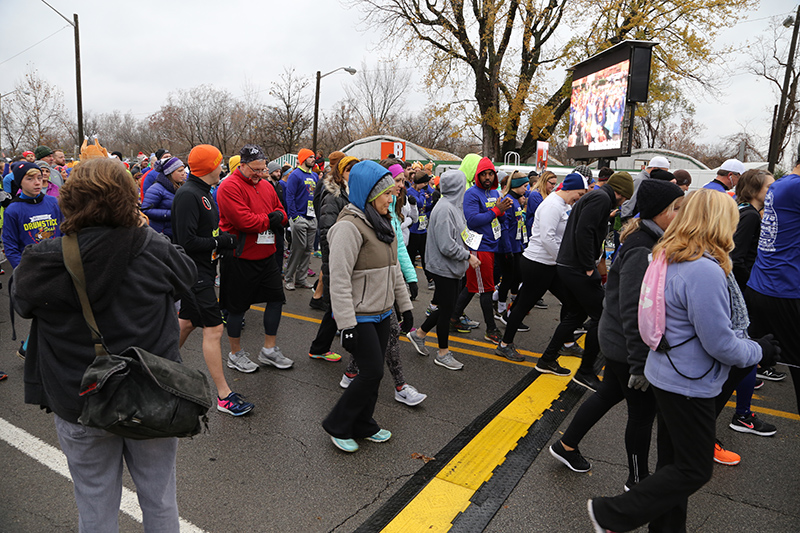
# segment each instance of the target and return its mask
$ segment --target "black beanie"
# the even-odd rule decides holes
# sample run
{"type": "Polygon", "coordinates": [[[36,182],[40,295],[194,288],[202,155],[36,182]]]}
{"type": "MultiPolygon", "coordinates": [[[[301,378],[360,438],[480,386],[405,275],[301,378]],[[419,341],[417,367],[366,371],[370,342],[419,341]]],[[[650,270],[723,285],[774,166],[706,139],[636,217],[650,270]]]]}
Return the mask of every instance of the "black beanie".
{"type": "Polygon", "coordinates": [[[669,181],[664,181],[652,179],[646,179],[641,182],[638,190],[636,199],[637,205],[641,219],[651,219],[659,214],[663,211],[676,199],[685,195],[682,189],[669,181]]]}
{"type": "Polygon", "coordinates": [[[650,178],[657,180],[666,181],[668,182],[676,179],[674,175],[671,172],[658,168],[650,171],[650,178]]]}

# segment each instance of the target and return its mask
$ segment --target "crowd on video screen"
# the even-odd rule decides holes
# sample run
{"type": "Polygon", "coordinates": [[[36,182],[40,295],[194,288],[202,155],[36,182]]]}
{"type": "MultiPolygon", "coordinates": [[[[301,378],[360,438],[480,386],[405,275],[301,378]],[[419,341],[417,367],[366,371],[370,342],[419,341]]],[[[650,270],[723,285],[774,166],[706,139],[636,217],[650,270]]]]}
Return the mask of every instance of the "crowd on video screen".
{"type": "Polygon", "coordinates": [[[621,126],[624,114],[629,66],[630,61],[626,60],[574,81],[572,87],[568,147],[587,146],[589,150],[595,150],[619,148],[621,141],[621,126]]]}

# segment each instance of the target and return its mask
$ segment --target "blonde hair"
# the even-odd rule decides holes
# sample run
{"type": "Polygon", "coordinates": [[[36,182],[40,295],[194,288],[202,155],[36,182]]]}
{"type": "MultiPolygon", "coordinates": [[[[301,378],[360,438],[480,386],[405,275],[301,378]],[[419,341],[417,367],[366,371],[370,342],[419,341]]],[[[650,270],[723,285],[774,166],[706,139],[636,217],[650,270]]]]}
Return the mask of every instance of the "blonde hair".
{"type": "Polygon", "coordinates": [[[654,258],[663,250],[668,263],[676,263],[697,260],[706,252],[716,259],[726,274],[731,273],[732,265],[729,255],[734,248],[733,235],[738,225],[739,217],[735,202],[729,195],[710,189],[700,189],[689,194],[675,218],[665,232],[662,238],[653,249],[654,258]]]}
{"type": "Polygon", "coordinates": [[[544,171],[540,176],[534,188],[536,190],[540,193],[543,199],[548,196],[547,189],[547,182],[552,178],[558,178],[552,171],[544,171]]]}

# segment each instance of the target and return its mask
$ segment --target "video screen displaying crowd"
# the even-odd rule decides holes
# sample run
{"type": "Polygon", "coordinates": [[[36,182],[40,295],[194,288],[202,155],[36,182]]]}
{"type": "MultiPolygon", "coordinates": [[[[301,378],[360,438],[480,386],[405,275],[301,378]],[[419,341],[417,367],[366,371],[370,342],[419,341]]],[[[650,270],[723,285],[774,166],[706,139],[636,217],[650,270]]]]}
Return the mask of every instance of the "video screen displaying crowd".
{"type": "MultiPolygon", "coordinates": [[[[226,161],[216,146],[196,145],[184,160],[164,149],[129,162],[95,142],[82,147],[80,161],[67,162],[62,152],[41,146],[7,162],[3,171],[3,247],[15,278],[11,293],[16,312],[34,322],[17,355],[25,359],[26,402],[53,410],[61,446],[68,459],[83,530],[115,530],[121,480],[114,467],[123,451],[138,491],[163,495],[142,504],[145,529],[179,531],[175,478],[176,438],[134,441],[80,425],[80,380],[94,353],[80,327],[82,316],[59,253],[61,235],[76,233],[92,282],[88,293],[109,347],[134,344],[179,361],[181,347],[195,328],[202,328],[204,360],[217,392],[217,411],[238,418],[256,407],[230,386],[223,367],[248,374],[263,368],[290,369],[295,361],[279,347],[281,312],[289,292],[309,289],[311,307],[325,312],[307,356],[322,362],[341,362],[333,342],[339,335],[347,360],[339,384],[344,391],[321,425],[342,452],[355,453],[363,440],[380,443],[393,437],[374,411],[386,363],[397,401],[413,407],[427,399],[404,376],[399,338],[405,335],[412,345],[406,352],[427,356],[444,371],[465,368],[449,349],[449,337],[481,329],[497,355],[513,362],[526,361],[514,342],[548,291],[561,303],[560,320],[546,346],[525,346],[542,353],[535,370],[572,380],[591,391],[564,433],[548,451],[573,472],[589,472],[592,466],[578,450],[582,438],[615,405],[625,400],[629,413],[624,439],[629,468],[624,494],[588,500],[589,515],[597,531],[628,531],[644,524],[676,531],[685,528],[687,498],[709,481],[713,463],[736,465],[742,458],[723,447],[715,434],[715,421],[735,390],[737,407],[729,428],[759,436],[773,436],[778,428],[751,412],[753,390],[787,376],[774,365],[787,363],[800,401],[800,348],[794,331],[800,315],[800,164],[780,179],[730,158],[707,186],[687,193],[692,177],[659,155],[638,174],[578,166],[561,180],[552,172],[500,172],[488,158],[469,153],[457,169],[435,175],[433,163],[408,163],[392,156],[377,163],[334,151],[327,157],[302,148],[293,167],[268,160],[260,146],[248,144],[226,161]],[[252,304],[264,304],[262,344],[254,357],[240,342],[246,313],[252,304]],[[658,420],[658,470],[648,471],[652,428],[658,420]],[[464,311],[477,294],[482,321],[471,320],[464,311]],[[582,363],[574,374],[559,364],[559,357],[579,357],[582,363]],[[322,259],[318,274],[309,268],[312,255],[322,259]],[[419,306],[421,281],[431,298],[419,306]],[[157,468],[140,468],[136,462],[157,462],[157,468]],[[225,332],[230,352],[221,349],[225,332]],[[435,329],[436,344],[425,341],[435,329]],[[68,348],[55,349],[53,338],[68,348]]],[[[586,112],[609,139],[617,136],[607,119],[595,120],[598,110],[610,105],[591,103],[586,112]]]]}

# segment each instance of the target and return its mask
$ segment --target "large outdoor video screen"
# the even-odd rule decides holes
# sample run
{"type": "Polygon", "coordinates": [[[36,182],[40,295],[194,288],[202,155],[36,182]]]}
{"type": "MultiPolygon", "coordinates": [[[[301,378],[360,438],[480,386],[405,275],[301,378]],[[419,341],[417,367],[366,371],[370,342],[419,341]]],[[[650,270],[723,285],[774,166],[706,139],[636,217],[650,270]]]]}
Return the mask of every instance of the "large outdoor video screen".
{"type": "Polygon", "coordinates": [[[623,123],[625,115],[628,87],[628,78],[631,61],[627,59],[572,81],[568,138],[568,152],[572,158],[591,158],[619,154],[623,145],[623,123]]]}

